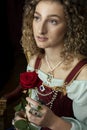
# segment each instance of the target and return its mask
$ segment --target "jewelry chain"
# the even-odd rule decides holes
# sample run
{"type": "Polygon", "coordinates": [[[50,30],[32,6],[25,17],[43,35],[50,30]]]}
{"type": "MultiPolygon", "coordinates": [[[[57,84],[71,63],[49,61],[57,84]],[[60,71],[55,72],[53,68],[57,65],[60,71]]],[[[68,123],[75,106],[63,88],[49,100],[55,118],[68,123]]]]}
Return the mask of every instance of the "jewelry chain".
{"type": "MultiPolygon", "coordinates": [[[[48,102],[46,105],[50,107],[50,109],[52,109],[53,104],[56,98],[57,98],[57,95],[58,95],[58,91],[51,91],[50,93],[43,94],[39,92],[38,90],[36,90],[37,91],[37,94],[41,95],[41,96],[48,96],[50,95],[53,94],[52,98],[50,102],[48,102]]],[[[57,64],[53,68],[50,65],[49,61],[49,62],[46,54],[46,62],[51,72],[52,72],[64,62],[64,59],[61,61],[60,62],[57,62],[57,64]]],[[[52,75],[48,75],[51,76],[50,78],[52,78],[52,75]]],[[[50,79],[50,80],[52,80],[50,79]]],[[[49,77],[48,77],[49,78],[49,77]]]]}
{"type": "Polygon", "coordinates": [[[46,56],[46,62],[51,72],[52,72],[59,66],[63,63],[64,59],[62,61],[58,62],[57,63],[53,68],[51,67],[47,57],[47,54],[46,56]]]}

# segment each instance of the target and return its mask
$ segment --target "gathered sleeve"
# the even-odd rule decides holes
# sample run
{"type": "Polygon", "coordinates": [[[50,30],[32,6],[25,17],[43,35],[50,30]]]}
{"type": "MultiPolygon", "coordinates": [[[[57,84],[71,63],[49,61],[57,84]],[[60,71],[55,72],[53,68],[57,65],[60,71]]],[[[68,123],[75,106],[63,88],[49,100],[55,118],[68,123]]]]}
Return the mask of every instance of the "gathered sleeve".
{"type": "Polygon", "coordinates": [[[77,81],[73,81],[73,83],[69,86],[67,88],[67,95],[73,102],[73,112],[76,119],[71,118],[67,117],[63,117],[64,119],[72,123],[72,127],[71,130],[87,130],[87,81],[83,81],[75,80],[77,81]]]}

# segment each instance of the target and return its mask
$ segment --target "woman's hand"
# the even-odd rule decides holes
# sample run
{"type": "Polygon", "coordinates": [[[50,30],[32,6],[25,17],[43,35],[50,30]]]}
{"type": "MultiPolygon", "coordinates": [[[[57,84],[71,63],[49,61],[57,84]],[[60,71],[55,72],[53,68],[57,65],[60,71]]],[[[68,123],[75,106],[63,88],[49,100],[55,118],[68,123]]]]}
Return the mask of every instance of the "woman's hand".
{"type": "Polygon", "coordinates": [[[13,118],[12,121],[12,125],[14,125],[16,121],[21,120],[25,120],[26,116],[25,112],[23,111],[17,111],[19,112],[15,112],[14,120],[13,118]]]}
{"type": "Polygon", "coordinates": [[[12,124],[15,128],[15,130],[20,130],[18,129],[22,130],[22,128],[26,127],[24,126],[26,121],[26,115],[24,111],[17,111],[19,112],[15,112],[15,115],[13,121],[12,119],[12,124]],[[21,123],[18,122],[19,120],[20,122],[21,123]],[[20,124],[21,124],[21,125],[20,126],[20,124]]]}
{"type": "Polygon", "coordinates": [[[40,105],[40,103],[35,101],[32,99],[28,97],[26,99],[28,103],[28,105],[27,103],[25,110],[26,108],[26,115],[29,121],[37,125],[38,126],[51,128],[51,127],[58,117],[46,106],[44,105],[40,105]]]}
{"type": "Polygon", "coordinates": [[[17,121],[15,120],[25,119],[26,117],[26,115],[24,111],[19,111],[15,113],[15,114],[14,120],[17,121]]]}

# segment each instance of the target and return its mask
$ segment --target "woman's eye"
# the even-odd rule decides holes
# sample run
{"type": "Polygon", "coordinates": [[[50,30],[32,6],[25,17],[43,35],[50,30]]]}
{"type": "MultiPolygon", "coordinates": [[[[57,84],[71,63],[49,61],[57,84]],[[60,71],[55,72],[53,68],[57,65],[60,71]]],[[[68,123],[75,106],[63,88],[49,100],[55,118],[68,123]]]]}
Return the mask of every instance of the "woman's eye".
{"type": "Polygon", "coordinates": [[[41,20],[40,19],[40,17],[38,16],[34,16],[34,20],[37,21],[41,20]]]}
{"type": "Polygon", "coordinates": [[[50,23],[54,25],[57,25],[58,21],[56,20],[49,20],[50,23]]]}

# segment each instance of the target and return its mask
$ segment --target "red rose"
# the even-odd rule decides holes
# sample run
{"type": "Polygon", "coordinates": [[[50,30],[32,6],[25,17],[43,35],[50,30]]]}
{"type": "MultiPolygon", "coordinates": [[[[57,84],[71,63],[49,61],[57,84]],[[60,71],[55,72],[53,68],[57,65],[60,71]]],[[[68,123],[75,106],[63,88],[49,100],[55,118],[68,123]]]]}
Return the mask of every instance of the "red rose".
{"type": "Polygon", "coordinates": [[[20,84],[24,90],[25,89],[26,89],[38,87],[42,84],[42,82],[39,78],[37,73],[34,71],[32,72],[25,72],[20,74],[20,84]]]}

